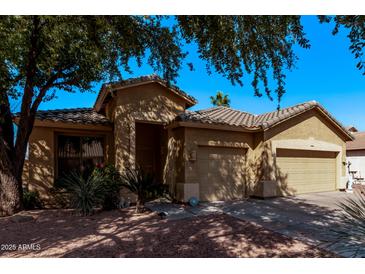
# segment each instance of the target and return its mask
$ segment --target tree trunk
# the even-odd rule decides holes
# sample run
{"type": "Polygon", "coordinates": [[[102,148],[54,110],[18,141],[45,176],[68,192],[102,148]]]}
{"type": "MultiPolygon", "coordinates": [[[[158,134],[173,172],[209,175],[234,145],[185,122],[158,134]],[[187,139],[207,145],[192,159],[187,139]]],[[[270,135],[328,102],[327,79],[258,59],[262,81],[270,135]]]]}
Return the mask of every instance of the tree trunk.
{"type": "Polygon", "coordinates": [[[5,216],[14,214],[22,209],[22,188],[21,175],[19,181],[17,174],[15,174],[15,167],[13,159],[7,143],[6,143],[2,137],[0,137],[0,194],[0,216],[5,216]]]}
{"type": "Polygon", "coordinates": [[[22,208],[21,194],[21,190],[19,189],[19,185],[21,184],[11,172],[0,169],[0,183],[1,181],[0,188],[0,216],[5,216],[12,215],[21,210],[22,208]]]}
{"type": "Polygon", "coordinates": [[[14,142],[14,133],[13,124],[9,101],[6,92],[2,92],[0,95],[0,216],[12,215],[22,209],[22,186],[21,177],[17,176],[15,163],[17,162],[15,157],[14,142]]]}

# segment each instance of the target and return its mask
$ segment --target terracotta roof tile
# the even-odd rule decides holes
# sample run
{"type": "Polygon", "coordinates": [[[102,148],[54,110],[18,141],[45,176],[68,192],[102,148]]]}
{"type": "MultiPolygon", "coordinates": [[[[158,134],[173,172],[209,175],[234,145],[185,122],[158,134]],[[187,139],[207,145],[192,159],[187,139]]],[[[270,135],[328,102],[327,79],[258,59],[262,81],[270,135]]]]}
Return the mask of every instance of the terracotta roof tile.
{"type": "Polygon", "coordinates": [[[248,128],[252,127],[253,115],[248,113],[233,109],[225,107],[216,107],[198,111],[186,111],[178,116],[176,120],[181,121],[196,121],[204,123],[213,124],[222,124],[234,126],[238,126],[248,128]]]}
{"type": "MultiPolygon", "coordinates": [[[[41,120],[47,120],[55,122],[77,123],[84,124],[96,124],[107,125],[112,123],[103,115],[98,113],[91,108],[75,108],[71,109],[63,109],[47,110],[43,110],[37,111],[36,115],[36,119],[41,120]]],[[[15,117],[16,117],[20,114],[16,114],[15,117]]]]}

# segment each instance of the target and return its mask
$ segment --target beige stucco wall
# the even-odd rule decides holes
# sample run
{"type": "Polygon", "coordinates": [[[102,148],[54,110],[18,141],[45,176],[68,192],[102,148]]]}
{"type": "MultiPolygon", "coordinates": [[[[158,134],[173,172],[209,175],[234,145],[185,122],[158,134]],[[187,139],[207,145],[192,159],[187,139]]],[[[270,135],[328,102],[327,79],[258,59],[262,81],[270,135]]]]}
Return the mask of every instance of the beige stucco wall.
{"type": "Polygon", "coordinates": [[[48,204],[52,202],[52,200],[49,194],[49,189],[53,186],[54,178],[55,161],[54,156],[54,133],[53,129],[49,128],[41,127],[35,127],[33,130],[29,140],[29,179],[28,186],[29,190],[33,191],[35,190],[39,192],[40,196],[45,203],[48,204]]]}
{"type": "Polygon", "coordinates": [[[176,117],[177,114],[185,109],[186,101],[180,97],[172,93],[166,88],[156,83],[152,83],[143,85],[115,91],[115,106],[112,106],[110,112],[115,114],[114,115],[115,160],[116,166],[122,173],[125,166],[131,165],[135,165],[135,122],[142,122],[167,124],[176,117]]]}
{"type": "Polygon", "coordinates": [[[184,128],[176,128],[174,129],[168,129],[168,150],[163,171],[164,182],[168,183],[170,187],[170,193],[175,196],[183,193],[177,189],[180,184],[185,182],[185,175],[184,154],[185,132],[184,128]]]}
{"type": "Polygon", "coordinates": [[[55,156],[56,134],[61,133],[73,134],[77,135],[84,134],[96,135],[97,134],[104,135],[106,142],[105,146],[106,152],[106,161],[112,163],[114,160],[112,127],[96,126],[85,126],[73,124],[57,123],[52,123],[53,127],[49,127],[50,123],[37,122],[36,126],[34,127],[29,139],[29,160],[26,161],[24,170],[23,171],[23,184],[31,190],[35,190],[39,192],[41,198],[47,207],[56,206],[54,199],[49,190],[53,187],[55,175],[56,161],[55,156]]]}

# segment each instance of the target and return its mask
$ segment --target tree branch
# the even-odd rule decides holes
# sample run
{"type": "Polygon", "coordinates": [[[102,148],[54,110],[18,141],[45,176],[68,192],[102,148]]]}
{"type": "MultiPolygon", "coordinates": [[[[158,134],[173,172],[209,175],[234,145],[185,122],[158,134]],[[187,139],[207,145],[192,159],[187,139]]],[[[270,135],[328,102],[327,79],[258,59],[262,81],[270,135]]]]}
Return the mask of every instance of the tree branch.
{"type": "Polygon", "coordinates": [[[45,85],[42,87],[41,88],[31,107],[30,112],[31,114],[35,114],[39,106],[46,94],[48,90],[54,86],[54,82],[60,77],[58,76],[62,73],[56,72],[58,73],[53,74],[47,81],[45,85]]]}

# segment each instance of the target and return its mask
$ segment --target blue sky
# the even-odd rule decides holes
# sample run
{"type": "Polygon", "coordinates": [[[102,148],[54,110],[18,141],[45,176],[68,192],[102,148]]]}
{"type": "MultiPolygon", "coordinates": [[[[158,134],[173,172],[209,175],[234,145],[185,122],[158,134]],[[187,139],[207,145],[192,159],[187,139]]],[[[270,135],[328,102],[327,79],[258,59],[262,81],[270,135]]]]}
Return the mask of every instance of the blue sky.
{"type": "MultiPolygon", "coordinates": [[[[353,125],[361,130],[365,130],[365,78],[355,67],[356,61],[348,49],[349,43],[344,30],[334,37],[331,33],[333,25],[319,23],[317,18],[313,16],[304,16],[302,19],[306,34],[311,43],[311,48],[307,50],[296,47],[295,51],[299,59],[294,70],[286,72],[286,93],[282,99],[281,107],[285,107],[311,100],[315,100],[319,102],[344,125],[353,125]]],[[[199,60],[194,45],[188,47],[190,54],[186,60],[194,63],[195,70],[191,71],[185,66],[181,71],[176,83],[179,87],[197,99],[199,104],[191,109],[203,109],[211,106],[209,97],[219,90],[229,94],[231,101],[231,107],[256,114],[275,110],[278,101],[270,101],[266,96],[258,97],[253,96],[253,90],[250,84],[251,76],[244,77],[244,87],[232,86],[230,82],[221,76],[215,73],[208,75],[205,69],[205,63],[199,60]]],[[[94,93],[78,93],[70,94],[66,92],[59,92],[57,99],[41,104],[40,109],[47,109],[81,107],[92,107],[101,83],[96,85],[94,93]]],[[[131,65],[134,70],[134,75],[124,75],[124,78],[138,76],[153,73],[152,69],[146,65],[141,68],[131,65]]]]}

